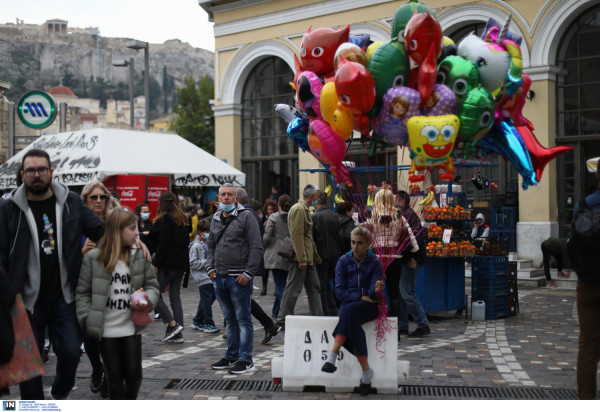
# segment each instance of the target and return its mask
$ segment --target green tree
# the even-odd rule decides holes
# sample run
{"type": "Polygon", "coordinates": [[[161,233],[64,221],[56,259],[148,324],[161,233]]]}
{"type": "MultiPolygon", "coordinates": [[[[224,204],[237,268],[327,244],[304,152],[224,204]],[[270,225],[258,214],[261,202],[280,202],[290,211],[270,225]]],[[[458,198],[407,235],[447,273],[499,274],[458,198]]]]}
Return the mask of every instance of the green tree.
{"type": "Polygon", "coordinates": [[[212,112],[209,101],[214,95],[214,84],[213,79],[206,75],[196,81],[188,77],[184,78],[184,83],[183,87],[177,89],[177,103],[174,107],[175,119],[171,125],[170,129],[186,139],[212,154],[214,153],[214,126],[211,121],[210,127],[205,125],[205,118],[212,118],[212,112]]]}

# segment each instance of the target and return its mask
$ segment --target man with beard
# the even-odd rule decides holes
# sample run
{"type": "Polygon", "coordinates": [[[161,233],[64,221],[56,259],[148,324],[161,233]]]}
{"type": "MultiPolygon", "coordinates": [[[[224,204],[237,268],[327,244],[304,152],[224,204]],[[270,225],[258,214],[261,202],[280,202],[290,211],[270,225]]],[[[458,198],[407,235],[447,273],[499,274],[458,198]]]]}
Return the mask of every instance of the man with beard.
{"type": "MultiPolygon", "coordinates": [[[[103,222],[87,207],[76,193],[70,192],[66,186],[53,181],[53,171],[48,153],[34,148],[24,155],[21,166],[22,185],[0,204],[0,262],[4,267],[15,291],[21,293],[40,353],[44,346],[44,334],[47,326],[57,357],[56,376],[50,392],[52,399],[66,399],[74,385],[76,372],[80,357],[81,329],[77,321],[74,297],[82,261],[81,246],[81,233],[97,243],[103,232],[103,222]]],[[[34,400],[44,400],[42,378],[38,377],[20,384],[21,399],[34,400]]]]}

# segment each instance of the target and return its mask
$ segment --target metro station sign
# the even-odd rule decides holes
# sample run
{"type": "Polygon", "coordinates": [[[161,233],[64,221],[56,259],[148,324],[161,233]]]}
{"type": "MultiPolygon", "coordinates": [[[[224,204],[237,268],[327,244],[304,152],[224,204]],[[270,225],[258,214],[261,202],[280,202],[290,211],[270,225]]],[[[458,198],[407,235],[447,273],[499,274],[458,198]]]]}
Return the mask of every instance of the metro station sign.
{"type": "Polygon", "coordinates": [[[25,94],[18,103],[17,112],[20,119],[26,126],[35,129],[42,129],[51,125],[55,120],[57,113],[55,102],[49,94],[41,91],[32,91],[25,94]]]}

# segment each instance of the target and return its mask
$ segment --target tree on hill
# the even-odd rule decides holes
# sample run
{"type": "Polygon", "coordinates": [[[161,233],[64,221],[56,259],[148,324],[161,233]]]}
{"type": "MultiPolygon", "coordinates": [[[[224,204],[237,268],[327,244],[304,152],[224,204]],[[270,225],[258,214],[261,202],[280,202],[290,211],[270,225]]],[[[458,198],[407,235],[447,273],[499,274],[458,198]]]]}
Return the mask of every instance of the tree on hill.
{"type": "Polygon", "coordinates": [[[175,132],[189,141],[210,153],[214,155],[214,125],[205,126],[205,117],[212,117],[213,113],[209,101],[214,95],[214,84],[213,79],[206,75],[196,80],[189,77],[184,78],[184,84],[181,88],[177,88],[177,99],[178,103],[174,106],[175,120],[170,126],[170,130],[175,132]]]}

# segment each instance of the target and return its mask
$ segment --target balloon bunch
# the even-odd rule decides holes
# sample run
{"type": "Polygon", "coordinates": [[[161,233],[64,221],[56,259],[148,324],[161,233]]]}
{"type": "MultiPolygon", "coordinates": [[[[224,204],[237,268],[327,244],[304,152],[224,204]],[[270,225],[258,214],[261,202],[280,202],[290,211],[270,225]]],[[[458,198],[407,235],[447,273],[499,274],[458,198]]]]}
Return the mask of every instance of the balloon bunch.
{"type": "Polygon", "coordinates": [[[463,156],[499,153],[514,165],[523,178],[523,188],[537,184],[547,163],[571,147],[544,148],[533,133],[533,125],[521,114],[532,80],[522,72],[521,38],[508,30],[511,14],[503,25],[490,18],[481,38],[471,33],[456,46],[443,32],[432,10],[415,0],[411,0],[396,10],[393,21],[390,41],[371,42],[368,35],[350,36],[350,25],[338,30],[328,28],[308,29],[302,39],[300,58],[295,56],[296,73],[292,85],[296,92],[296,110],[286,105],[277,105],[276,110],[288,123],[288,136],[304,151],[309,151],[330,170],[336,182],[351,184],[348,170],[342,162],[346,155],[347,143],[355,130],[370,139],[372,147],[378,142],[410,148],[411,166],[408,179],[413,183],[425,180],[424,170],[438,169],[440,179],[453,180],[455,149],[457,141],[463,142],[463,156]]]}

